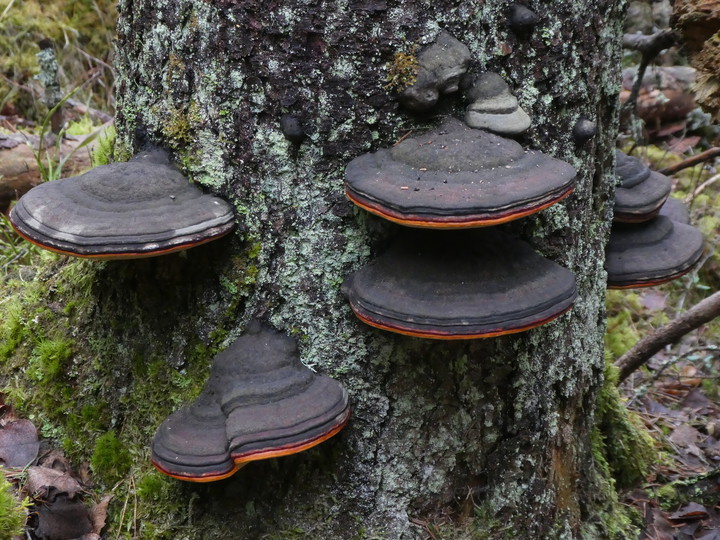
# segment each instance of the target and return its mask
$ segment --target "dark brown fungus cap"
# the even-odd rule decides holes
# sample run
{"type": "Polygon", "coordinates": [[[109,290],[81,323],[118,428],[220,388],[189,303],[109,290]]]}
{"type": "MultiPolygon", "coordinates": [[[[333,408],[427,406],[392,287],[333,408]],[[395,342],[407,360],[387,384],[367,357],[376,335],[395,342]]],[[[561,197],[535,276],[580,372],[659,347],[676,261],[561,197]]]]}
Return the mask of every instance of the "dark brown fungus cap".
{"type": "Polygon", "coordinates": [[[441,231],[405,232],[385,254],[348,277],[342,286],[355,314],[367,324],[389,331],[418,337],[440,339],[469,339],[490,337],[523,331],[545,324],[570,309],[576,297],[575,277],[572,272],[537,254],[525,243],[494,229],[485,229],[449,233],[441,231]]]}
{"type": "Polygon", "coordinates": [[[502,135],[515,135],[525,131],[531,126],[531,117],[519,106],[516,98],[500,75],[492,72],[485,72],[476,79],[467,93],[467,98],[473,102],[466,109],[465,121],[470,127],[487,130],[502,135]]]}
{"type": "Polygon", "coordinates": [[[626,224],[620,223],[613,225],[606,251],[606,266],[609,288],[630,288],[651,286],[670,281],[688,272],[701,258],[704,244],[701,232],[692,226],[674,222],[663,216],[659,216],[649,221],[635,224],[626,224]]]}
{"type": "Polygon", "coordinates": [[[164,152],[153,151],[139,154],[132,161],[101,166],[79,176],[41,184],[24,195],[10,213],[11,223],[22,236],[43,248],[74,256],[105,259],[148,257],[186,249],[216,239],[230,232],[234,226],[234,214],[231,206],[219,198],[204,194],[198,187],[194,186],[169,162],[164,152]]]}
{"type": "Polygon", "coordinates": [[[450,119],[437,129],[420,136],[409,138],[391,148],[360,156],[349,163],[346,169],[346,195],[357,205],[384,218],[407,226],[431,228],[461,228],[487,226],[510,221],[539,211],[557,202],[572,192],[575,180],[575,169],[568,164],[536,151],[525,151],[517,142],[480,130],[469,128],[457,120],[450,119]]]}
{"type": "Polygon", "coordinates": [[[158,427],[152,446],[152,462],[163,473],[181,479],[198,482],[208,482],[228,477],[246,462],[296,453],[314,446],[336,434],[346,423],[350,414],[347,393],[339,383],[329,377],[317,375],[301,363],[294,340],[276,331],[264,328],[256,321],[248,326],[247,332],[214,359],[209,378],[200,396],[194,403],[175,412],[158,427]]]}
{"type": "Polygon", "coordinates": [[[675,222],[690,225],[690,214],[688,208],[682,200],[673,197],[669,197],[660,209],[659,215],[664,216],[675,222]]]}
{"type": "Polygon", "coordinates": [[[401,92],[399,99],[404,106],[415,111],[421,111],[433,107],[439,99],[440,95],[452,93],[458,90],[461,77],[466,73],[471,57],[469,48],[459,41],[444,29],[437,37],[435,41],[418,55],[418,71],[416,79],[413,84],[401,92]]]}
{"type": "Polygon", "coordinates": [[[630,223],[636,223],[649,220],[656,216],[670,193],[672,186],[670,180],[665,176],[657,172],[652,171],[638,159],[616,151],[616,174],[620,180],[620,184],[616,190],[614,206],[614,221],[630,223]]]}

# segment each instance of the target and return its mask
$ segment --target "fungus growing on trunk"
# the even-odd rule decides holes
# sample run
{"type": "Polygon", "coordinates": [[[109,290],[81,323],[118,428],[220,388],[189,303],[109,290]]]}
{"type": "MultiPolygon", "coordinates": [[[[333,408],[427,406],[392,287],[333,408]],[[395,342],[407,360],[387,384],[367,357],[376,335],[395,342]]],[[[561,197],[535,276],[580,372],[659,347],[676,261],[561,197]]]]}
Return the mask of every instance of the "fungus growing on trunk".
{"type": "Polygon", "coordinates": [[[545,324],[570,309],[576,297],[576,282],[572,272],[539,255],[523,242],[494,229],[451,232],[435,231],[405,231],[385,254],[348,277],[342,286],[355,314],[367,324],[397,333],[426,338],[445,339],[473,339],[520,332],[545,324]]]}
{"type": "Polygon", "coordinates": [[[673,280],[689,271],[701,258],[704,245],[702,234],[699,230],[691,226],[675,222],[664,216],[659,216],[646,222],[629,224],[617,223],[612,226],[610,237],[606,250],[606,266],[609,288],[629,288],[653,286],[673,280]]]}
{"type": "Polygon", "coordinates": [[[282,333],[265,328],[256,320],[247,326],[247,332],[214,358],[209,379],[196,401],[172,414],[157,430],[152,445],[152,463],[162,472],[172,477],[195,482],[206,482],[223,479],[231,475],[247,462],[296,453],[311,448],[338,433],[346,423],[350,414],[347,393],[339,383],[329,377],[317,375],[301,363],[295,341],[282,333]]]}
{"type": "Polygon", "coordinates": [[[574,188],[576,170],[568,164],[537,151],[525,151],[517,142],[480,130],[469,128],[456,119],[449,119],[438,128],[419,136],[406,139],[393,147],[357,157],[349,163],[345,172],[347,197],[357,205],[384,218],[407,226],[429,228],[462,228],[494,225],[512,220],[540,211],[569,195],[574,188]]]}
{"type": "Polygon", "coordinates": [[[618,150],[616,154],[616,174],[621,181],[615,192],[614,214],[614,222],[636,223],[646,221],[656,216],[668,197],[672,187],[670,180],[665,176],[657,172],[652,171],[637,158],[629,156],[618,150]]]}
{"type": "Polygon", "coordinates": [[[660,209],[659,214],[660,216],[664,216],[675,222],[688,225],[690,224],[690,214],[688,208],[682,200],[673,197],[669,197],[660,209]]]}
{"type": "Polygon", "coordinates": [[[234,214],[231,206],[219,198],[205,194],[197,187],[192,185],[169,161],[165,152],[156,150],[142,153],[129,162],[101,166],[79,176],[61,179],[39,185],[24,195],[10,212],[10,221],[19,234],[31,242],[51,251],[82,257],[104,259],[148,257],[187,249],[216,239],[230,232],[234,226],[234,214]]]}
{"type": "Polygon", "coordinates": [[[400,93],[399,99],[404,106],[415,111],[421,111],[433,107],[439,99],[440,95],[454,92],[458,90],[461,77],[467,72],[471,57],[469,48],[443,29],[432,44],[419,54],[417,75],[413,83],[400,93]]]}
{"type": "Polygon", "coordinates": [[[528,114],[519,106],[516,97],[511,93],[507,84],[497,73],[487,72],[482,74],[475,80],[467,94],[467,98],[472,102],[466,109],[465,121],[471,128],[485,129],[501,135],[515,135],[525,131],[531,126],[531,120],[528,114]]]}

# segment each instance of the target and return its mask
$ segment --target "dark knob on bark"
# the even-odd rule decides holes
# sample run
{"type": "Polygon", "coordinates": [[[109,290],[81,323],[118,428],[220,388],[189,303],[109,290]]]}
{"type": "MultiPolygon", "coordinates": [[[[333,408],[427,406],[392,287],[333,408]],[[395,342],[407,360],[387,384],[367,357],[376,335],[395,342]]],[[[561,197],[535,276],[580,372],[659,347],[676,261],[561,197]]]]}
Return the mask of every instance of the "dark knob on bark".
{"type": "Polygon", "coordinates": [[[572,134],[575,142],[578,147],[583,145],[597,134],[597,127],[596,123],[584,117],[580,117],[573,128],[572,134]]]}
{"type": "Polygon", "coordinates": [[[280,122],[281,129],[286,139],[295,144],[300,144],[305,139],[306,135],[299,121],[295,116],[289,115],[285,115],[281,117],[280,122]]]}
{"type": "Polygon", "coordinates": [[[525,6],[518,4],[514,4],[510,6],[508,13],[508,19],[511,29],[517,34],[521,35],[530,33],[539,21],[539,16],[534,12],[525,6]]]}

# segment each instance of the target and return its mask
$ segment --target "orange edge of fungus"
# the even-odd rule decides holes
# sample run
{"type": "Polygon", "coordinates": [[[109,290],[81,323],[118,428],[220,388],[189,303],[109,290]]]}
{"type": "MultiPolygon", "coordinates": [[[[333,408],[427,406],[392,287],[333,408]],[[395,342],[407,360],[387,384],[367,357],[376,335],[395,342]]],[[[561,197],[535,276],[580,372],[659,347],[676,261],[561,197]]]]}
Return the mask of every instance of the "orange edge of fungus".
{"type": "Polygon", "coordinates": [[[415,331],[400,327],[393,327],[370,319],[357,312],[352,304],[353,311],[358,318],[365,323],[371,326],[384,330],[404,335],[429,339],[448,340],[462,340],[488,338],[519,333],[544,325],[566,313],[573,307],[573,303],[562,311],[539,321],[536,321],[528,325],[506,330],[501,330],[472,334],[445,334],[437,332],[423,332],[415,331]]]}
{"type": "Polygon", "coordinates": [[[243,454],[231,455],[234,466],[230,471],[219,474],[214,474],[210,473],[206,475],[196,476],[174,474],[168,471],[158,464],[152,461],[153,466],[162,473],[173,478],[186,481],[198,483],[206,483],[226,479],[234,474],[247,463],[254,461],[270,458],[280,457],[293,454],[298,453],[311,448],[323,442],[337,434],[347,423],[350,417],[351,412],[349,406],[345,411],[340,422],[328,432],[312,440],[297,444],[288,445],[265,451],[260,451],[243,454]]]}
{"type": "Polygon", "coordinates": [[[383,211],[367,203],[351,194],[347,187],[345,188],[346,197],[357,206],[386,220],[406,226],[418,228],[449,229],[474,228],[479,227],[491,226],[505,223],[528,216],[541,211],[559,202],[571,194],[574,190],[574,185],[571,185],[568,190],[562,192],[559,196],[539,205],[517,213],[500,215],[500,217],[492,218],[476,218],[469,216],[463,219],[456,218],[452,220],[440,221],[424,221],[417,219],[410,219],[398,216],[402,215],[396,212],[388,213],[383,211]]]}
{"type": "Polygon", "coordinates": [[[39,242],[29,237],[18,229],[11,221],[14,230],[23,238],[27,241],[43,249],[64,255],[87,259],[100,260],[126,260],[159,256],[186,250],[218,239],[232,232],[234,226],[218,235],[212,236],[197,242],[184,244],[164,249],[145,253],[141,252],[117,254],[110,253],[86,255],[53,247],[39,242]]]}
{"type": "Polygon", "coordinates": [[[645,288],[664,284],[679,278],[683,276],[693,269],[696,263],[694,263],[689,268],[678,273],[676,273],[671,276],[650,281],[636,282],[630,284],[616,285],[607,284],[607,289],[620,290],[624,289],[645,288]]]}

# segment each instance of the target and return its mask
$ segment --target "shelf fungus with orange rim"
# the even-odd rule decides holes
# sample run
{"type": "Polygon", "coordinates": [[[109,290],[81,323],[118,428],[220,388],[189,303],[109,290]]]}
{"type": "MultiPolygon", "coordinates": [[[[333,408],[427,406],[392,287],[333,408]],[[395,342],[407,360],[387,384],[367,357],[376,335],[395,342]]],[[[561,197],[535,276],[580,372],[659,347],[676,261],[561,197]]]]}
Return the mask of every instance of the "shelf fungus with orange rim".
{"type": "Polygon", "coordinates": [[[201,394],[192,404],[173,413],[157,429],[152,446],[152,463],[160,471],[175,478],[196,482],[209,482],[229,477],[247,462],[297,453],[310,448],[337,434],[348,421],[350,414],[347,391],[331,377],[317,375],[301,363],[295,341],[282,333],[265,328],[256,320],[247,326],[247,332],[214,359],[209,378],[201,394]]]}
{"type": "Polygon", "coordinates": [[[536,151],[526,151],[515,141],[481,130],[470,128],[456,119],[448,119],[439,128],[422,135],[405,139],[391,148],[360,156],[349,162],[345,172],[347,197],[357,205],[388,220],[412,227],[453,229],[488,226],[510,221],[539,211],[559,201],[571,193],[574,188],[576,172],[571,165],[536,151]]]}
{"type": "Polygon", "coordinates": [[[629,156],[618,150],[616,154],[616,174],[620,180],[620,184],[616,189],[614,207],[614,222],[637,223],[649,220],[657,215],[670,194],[672,187],[670,179],[660,173],[650,170],[642,161],[635,157],[629,156]]]}
{"type": "Polygon", "coordinates": [[[149,257],[187,249],[224,236],[234,228],[234,213],[231,205],[219,198],[203,193],[198,187],[193,185],[171,164],[163,151],[154,150],[141,153],[129,162],[99,166],[79,176],[44,183],[32,189],[21,198],[10,213],[10,221],[21,236],[43,248],[60,253],[81,257],[103,259],[115,259],[149,257]]]}
{"type": "Polygon", "coordinates": [[[617,223],[612,226],[610,237],[606,250],[606,268],[608,276],[608,287],[616,289],[646,287],[661,284],[677,278],[688,272],[701,258],[704,248],[702,233],[692,226],[673,221],[665,216],[659,216],[646,222],[629,224],[617,223]]]}
{"type": "Polygon", "coordinates": [[[443,339],[474,339],[521,332],[547,323],[569,310],[576,299],[576,280],[571,271],[539,255],[527,244],[495,229],[448,232],[441,231],[403,231],[389,250],[367,266],[346,278],[343,289],[355,314],[363,321],[372,326],[397,333],[426,338],[443,339]]]}

